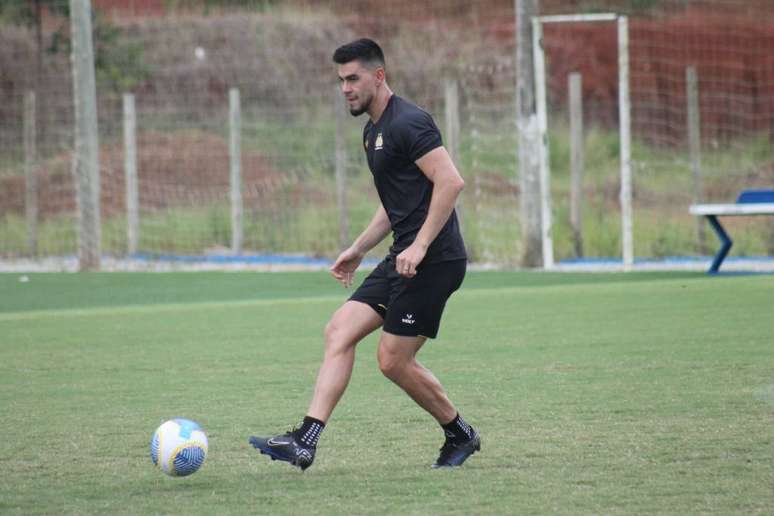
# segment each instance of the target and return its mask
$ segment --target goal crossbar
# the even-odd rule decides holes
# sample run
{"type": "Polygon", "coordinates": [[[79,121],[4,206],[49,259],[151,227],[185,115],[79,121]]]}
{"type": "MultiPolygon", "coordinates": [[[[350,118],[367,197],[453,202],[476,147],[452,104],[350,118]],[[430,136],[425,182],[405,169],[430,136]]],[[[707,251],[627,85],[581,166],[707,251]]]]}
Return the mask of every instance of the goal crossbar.
{"type": "Polygon", "coordinates": [[[542,23],[557,23],[580,22],[616,21],[619,17],[616,13],[597,13],[595,14],[585,14],[563,15],[554,15],[540,16],[533,18],[538,20],[542,23]]]}

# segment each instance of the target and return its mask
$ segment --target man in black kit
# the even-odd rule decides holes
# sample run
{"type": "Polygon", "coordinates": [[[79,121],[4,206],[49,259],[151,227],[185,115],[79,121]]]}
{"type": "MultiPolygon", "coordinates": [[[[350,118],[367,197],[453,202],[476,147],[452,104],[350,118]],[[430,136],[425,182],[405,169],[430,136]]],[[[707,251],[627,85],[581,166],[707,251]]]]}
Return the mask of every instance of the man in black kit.
{"type": "Polygon", "coordinates": [[[381,326],[383,330],[378,345],[378,362],[382,372],[436,419],[444,431],[446,439],[433,468],[459,466],[471,455],[480,449],[480,436],[459,414],[436,377],[416,360],[416,355],[427,339],[436,337],[446,300],[461,284],[465,274],[467,258],[454,207],[464,183],[442,144],[440,132],[429,114],[391,91],[386,81],[384,56],[380,47],[371,39],[361,39],[339,47],[333,55],[343,93],[354,117],[366,112],[370,118],[364,129],[363,145],[381,203],[368,226],[349,248],[342,252],[330,269],[333,276],[346,287],[351,286],[354,273],[364,256],[392,231],[394,240],[388,255],[334,314],[325,328],[325,352],[308,412],[300,427],[283,435],[271,437],[250,437],[250,444],[273,459],[286,461],[304,470],[312,464],[319,436],[346,388],[352,373],[357,342],[381,326]]]}

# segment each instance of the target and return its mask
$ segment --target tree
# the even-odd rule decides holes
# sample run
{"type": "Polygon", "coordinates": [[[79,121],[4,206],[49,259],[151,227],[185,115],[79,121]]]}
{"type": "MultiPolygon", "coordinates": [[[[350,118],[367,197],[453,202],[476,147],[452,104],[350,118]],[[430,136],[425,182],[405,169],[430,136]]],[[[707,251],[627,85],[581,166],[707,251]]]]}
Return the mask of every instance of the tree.
{"type": "MultiPolygon", "coordinates": [[[[148,71],[143,62],[142,45],[122,37],[121,30],[108,22],[95,11],[93,21],[95,52],[95,66],[98,84],[117,92],[129,90],[147,77],[148,71]]],[[[45,52],[57,53],[61,52],[69,54],[71,48],[68,0],[2,0],[0,7],[0,22],[21,23],[35,28],[37,45],[37,57],[36,84],[40,84],[44,56],[45,52]],[[50,44],[46,47],[43,40],[43,19],[46,13],[62,21],[52,35],[50,44]]]]}
{"type": "Polygon", "coordinates": [[[42,70],[43,60],[43,39],[42,22],[44,9],[65,18],[69,17],[69,2],[60,0],[4,0],[0,7],[0,21],[5,21],[9,23],[22,23],[26,25],[34,27],[36,35],[37,57],[37,79],[39,79],[42,70]]]}

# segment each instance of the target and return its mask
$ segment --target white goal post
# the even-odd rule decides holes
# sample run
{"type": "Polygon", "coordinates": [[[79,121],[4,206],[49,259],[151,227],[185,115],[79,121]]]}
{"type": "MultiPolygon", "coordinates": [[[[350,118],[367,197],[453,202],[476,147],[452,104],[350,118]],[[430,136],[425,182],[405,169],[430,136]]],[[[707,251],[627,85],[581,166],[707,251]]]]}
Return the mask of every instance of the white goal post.
{"type": "Polygon", "coordinates": [[[537,117],[540,140],[539,157],[540,163],[541,219],[542,248],[544,269],[554,268],[550,183],[550,166],[549,162],[545,57],[545,50],[543,46],[543,23],[602,22],[617,21],[619,92],[620,172],[621,187],[620,198],[622,225],[622,250],[624,270],[631,270],[633,263],[632,206],[631,145],[631,112],[629,82],[628,17],[613,13],[542,16],[532,17],[533,39],[533,59],[537,117]]]}

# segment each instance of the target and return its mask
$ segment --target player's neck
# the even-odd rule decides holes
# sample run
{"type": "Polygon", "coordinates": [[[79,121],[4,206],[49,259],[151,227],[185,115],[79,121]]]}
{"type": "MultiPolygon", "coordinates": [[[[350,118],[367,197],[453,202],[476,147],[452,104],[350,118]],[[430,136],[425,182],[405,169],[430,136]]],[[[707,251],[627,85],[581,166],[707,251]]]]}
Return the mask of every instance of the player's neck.
{"type": "Polygon", "coordinates": [[[368,110],[369,116],[373,124],[377,123],[386,108],[393,93],[387,84],[385,82],[382,87],[378,91],[368,110]]]}

